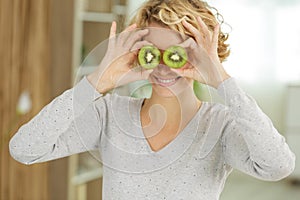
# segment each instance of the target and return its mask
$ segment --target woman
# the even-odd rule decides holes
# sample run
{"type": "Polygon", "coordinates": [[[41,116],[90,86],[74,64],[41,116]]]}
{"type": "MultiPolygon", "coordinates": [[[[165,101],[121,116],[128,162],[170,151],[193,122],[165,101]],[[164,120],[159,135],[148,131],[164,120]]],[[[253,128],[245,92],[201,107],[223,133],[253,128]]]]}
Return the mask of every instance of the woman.
{"type": "Polygon", "coordinates": [[[225,43],[227,36],[219,30],[218,22],[205,2],[194,0],[149,0],[142,6],[129,27],[118,36],[116,34],[116,23],[112,23],[107,53],[96,71],[83,79],[73,88],[65,92],[54,100],[29,122],[21,127],[18,132],[10,141],[10,152],[15,159],[25,164],[31,164],[55,159],[90,150],[99,149],[103,164],[103,199],[195,199],[218,200],[226,179],[233,168],[263,180],[277,181],[287,176],[294,170],[295,157],[268,117],[260,110],[254,99],[245,93],[223,67],[222,63],[229,54],[228,47],[225,43]],[[174,45],[184,47],[188,54],[188,62],[180,69],[171,69],[162,59],[156,68],[147,70],[134,67],[140,49],[147,44],[157,47],[163,55],[167,48],[174,45]],[[136,99],[107,92],[119,86],[135,81],[146,79],[152,84],[152,97],[136,99]],[[192,86],[194,80],[214,87],[223,99],[225,104],[199,101],[194,94],[192,86]]]}

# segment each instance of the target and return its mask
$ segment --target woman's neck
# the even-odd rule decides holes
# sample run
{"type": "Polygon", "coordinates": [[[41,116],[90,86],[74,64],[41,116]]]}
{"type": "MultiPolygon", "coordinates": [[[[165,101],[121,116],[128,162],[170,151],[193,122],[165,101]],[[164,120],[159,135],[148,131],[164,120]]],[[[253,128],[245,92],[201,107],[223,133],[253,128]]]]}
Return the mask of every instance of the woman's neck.
{"type": "Polygon", "coordinates": [[[183,127],[190,121],[200,108],[201,103],[194,94],[192,88],[191,90],[187,90],[183,92],[176,96],[165,97],[153,91],[151,98],[145,100],[143,105],[141,114],[148,125],[153,124],[161,124],[163,121],[165,126],[170,127],[175,125],[179,125],[179,130],[183,125],[183,127]]]}

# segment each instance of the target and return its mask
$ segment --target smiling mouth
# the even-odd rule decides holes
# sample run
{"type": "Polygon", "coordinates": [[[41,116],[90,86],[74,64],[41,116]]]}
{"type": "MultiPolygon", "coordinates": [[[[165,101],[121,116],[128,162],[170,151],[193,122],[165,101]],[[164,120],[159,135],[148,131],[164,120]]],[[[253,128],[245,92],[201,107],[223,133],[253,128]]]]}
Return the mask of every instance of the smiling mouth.
{"type": "Polygon", "coordinates": [[[168,86],[170,86],[176,83],[177,81],[177,80],[181,78],[181,76],[175,77],[177,78],[166,79],[162,79],[155,76],[154,77],[155,79],[158,84],[165,87],[168,86]]]}

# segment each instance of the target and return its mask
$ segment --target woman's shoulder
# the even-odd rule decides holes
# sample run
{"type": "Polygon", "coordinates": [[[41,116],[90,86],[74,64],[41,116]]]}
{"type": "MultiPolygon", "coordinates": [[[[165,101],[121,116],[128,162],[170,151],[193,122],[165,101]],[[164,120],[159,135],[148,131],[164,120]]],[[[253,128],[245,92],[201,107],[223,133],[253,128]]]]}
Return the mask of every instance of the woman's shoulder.
{"type": "Polygon", "coordinates": [[[202,101],[201,111],[202,113],[202,117],[206,116],[207,118],[212,119],[212,120],[216,118],[225,117],[227,114],[229,110],[228,107],[223,104],[224,103],[218,102],[206,101],[202,101]]]}
{"type": "Polygon", "coordinates": [[[219,143],[220,143],[224,128],[230,119],[230,118],[227,117],[228,109],[225,105],[219,102],[213,102],[203,101],[202,104],[201,112],[199,116],[197,134],[198,141],[201,145],[201,149],[199,152],[200,158],[202,158],[206,157],[209,153],[213,151],[214,147],[219,143]]]}

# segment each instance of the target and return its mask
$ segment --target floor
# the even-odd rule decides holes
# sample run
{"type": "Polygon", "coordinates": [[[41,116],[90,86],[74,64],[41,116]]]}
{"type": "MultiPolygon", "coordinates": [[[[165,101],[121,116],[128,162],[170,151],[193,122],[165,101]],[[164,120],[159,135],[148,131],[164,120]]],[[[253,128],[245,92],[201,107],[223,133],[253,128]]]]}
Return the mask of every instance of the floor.
{"type": "Polygon", "coordinates": [[[234,171],[227,180],[225,187],[221,196],[220,200],[300,200],[300,184],[292,184],[290,179],[288,178],[278,182],[269,182],[258,180],[247,175],[245,175],[237,171],[234,171]]]}

